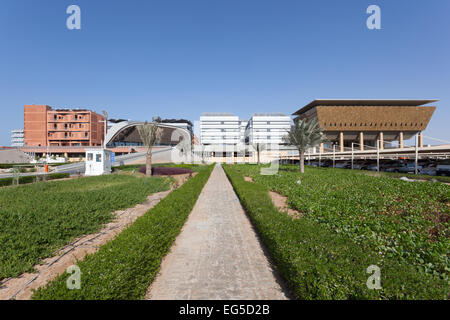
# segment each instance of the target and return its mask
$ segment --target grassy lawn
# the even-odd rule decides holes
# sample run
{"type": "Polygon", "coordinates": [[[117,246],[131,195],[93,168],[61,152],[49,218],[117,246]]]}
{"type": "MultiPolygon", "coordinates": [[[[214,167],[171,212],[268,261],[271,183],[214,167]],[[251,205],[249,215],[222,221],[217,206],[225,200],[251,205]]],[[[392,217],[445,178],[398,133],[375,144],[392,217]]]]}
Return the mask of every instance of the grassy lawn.
{"type": "Polygon", "coordinates": [[[111,241],[104,245],[95,253],[87,256],[77,264],[82,272],[81,281],[81,290],[69,290],[66,285],[69,274],[65,273],[59,276],[44,287],[39,288],[33,295],[32,299],[142,299],[148,287],[155,277],[159,269],[162,258],[169,250],[174,240],[181,230],[199,195],[209,177],[214,165],[198,167],[198,174],[190,179],[179,188],[175,190],[111,241]]]}
{"type": "Polygon", "coordinates": [[[57,181],[50,183],[39,182],[34,184],[0,189],[0,279],[17,276],[22,273],[30,270],[42,259],[50,256],[59,248],[68,243],[76,237],[98,231],[104,223],[109,222],[113,217],[112,212],[133,206],[144,201],[149,194],[165,190],[170,187],[170,181],[166,178],[140,178],[124,175],[105,175],[107,176],[89,177],[63,181],[57,181]]]}
{"type": "Polygon", "coordinates": [[[225,169],[249,215],[278,264],[280,271],[290,284],[297,297],[302,299],[371,298],[396,299],[401,298],[447,298],[449,273],[448,253],[450,248],[449,235],[449,215],[450,197],[449,186],[440,183],[418,182],[407,182],[386,177],[375,177],[348,170],[316,168],[307,168],[301,179],[301,184],[296,184],[300,176],[297,166],[281,166],[279,174],[270,176],[259,175],[259,165],[225,165],[225,169]],[[288,197],[288,204],[302,213],[304,217],[294,220],[274,208],[266,190],[275,191],[288,197]],[[372,264],[379,265],[382,273],[382,290],[368,290],[366,286],[366,268],[372,264]],[[243,175],[252,177],[255,183],[243,181],[243,175]]]}

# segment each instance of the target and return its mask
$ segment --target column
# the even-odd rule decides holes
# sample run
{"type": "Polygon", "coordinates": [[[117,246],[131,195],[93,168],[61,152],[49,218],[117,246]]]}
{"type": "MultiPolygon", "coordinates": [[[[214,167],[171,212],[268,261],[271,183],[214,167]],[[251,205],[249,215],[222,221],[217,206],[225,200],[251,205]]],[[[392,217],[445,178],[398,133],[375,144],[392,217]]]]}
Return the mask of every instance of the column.
{"type": "Polygon", "coordinates": [[[320,153],[323,153],[324,151],[324,144],[322,143],[320,143],[320,153]]]}
{"type": "Polygon", "coordinates": [[[339,135],[339,140],[340,152],[344,152],[344,137],[343,132],[340,132],[339,135]]]}
{"type": "Polygon", "coordinates": [[[364,151],[364,133],[362,132],[360,132],[359,138],[360,150],[363,151],[364,151]]]}
{"type": "Polygon", "coordinates": [[[399,148],[403,148],[404,147],[403,132],[399,132],[399,140],[398,142],[399,148]]]}
{"type": "Polygon", "coordinates": [[[419,137],[419,147],[423,147],[423,134],[421,130],[419,133],[418,139],[419,137]]]}
{"type": "Polygon", "coordinates": [[[380,150],[383,150],[384,148],[384,136],[382,131],[381,133],[380,131],[379,136],[380,150]]]}

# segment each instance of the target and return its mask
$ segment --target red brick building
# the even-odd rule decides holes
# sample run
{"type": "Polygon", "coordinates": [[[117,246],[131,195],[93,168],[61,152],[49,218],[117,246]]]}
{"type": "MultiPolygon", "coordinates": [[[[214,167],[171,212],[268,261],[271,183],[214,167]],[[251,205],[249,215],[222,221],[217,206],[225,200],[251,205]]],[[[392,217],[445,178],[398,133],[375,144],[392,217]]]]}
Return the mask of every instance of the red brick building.
{"type": "Polygon", "coordinates": [[[92,111],[83,109],[53,109],[49,106],[45,105],[24,105],[24,142],[25,146],[101,146],[104,139],[104,117],[92,111]]]}

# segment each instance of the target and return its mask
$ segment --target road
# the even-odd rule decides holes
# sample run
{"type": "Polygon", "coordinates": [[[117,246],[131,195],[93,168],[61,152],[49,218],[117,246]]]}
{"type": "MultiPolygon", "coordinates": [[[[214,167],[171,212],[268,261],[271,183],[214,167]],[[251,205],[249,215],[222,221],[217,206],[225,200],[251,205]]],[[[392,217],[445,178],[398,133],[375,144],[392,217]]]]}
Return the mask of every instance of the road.
{"type": "MultiPolygon", "coordinates": [[[[73,174],[84,173],[85,169],[85,165],[84,161],[79,163],[76,163],[58,166],[52,173],[68,173],[73,174]]],[[[140,159],[145,157],[145,152],[140,152],[136,153],[132,153],[115,157],[115,161],[113,166],[117,166],[122,164],[126,164],[140,159]]],[[[166,147],[168,148],[163,148],[152,151],[152,155],[161,154],[172,150],[172,147],[166,147]]],[[[43,175],[46,173],[38,172],[33,172],[31,173],[20,173],[19,176],[30,176],[43,175]]],[[[7,178],[14,177],[14,173],[7,173],[3,174],[0,174],[0,178],[7,178]]]]}

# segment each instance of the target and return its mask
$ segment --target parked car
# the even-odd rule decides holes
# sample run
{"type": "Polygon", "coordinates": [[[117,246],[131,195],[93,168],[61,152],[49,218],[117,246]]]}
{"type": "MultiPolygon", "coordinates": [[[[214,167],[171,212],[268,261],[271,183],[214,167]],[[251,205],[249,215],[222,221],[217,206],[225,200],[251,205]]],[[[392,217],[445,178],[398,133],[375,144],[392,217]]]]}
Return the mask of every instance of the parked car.
{"type": "Polygon", "coordinates": [[[340,168],[345,169],[350,168],[351,164],[347,162],[336,162],[335,164],[335,168],[340,168]]]}
{"type": "Polygon", "coordinates": [[[438,164],[436,167],[436,175],[441,176],[450,176],[450,164],[438,164]]]}
{"type": "Polygon", "coordinates": [[[392,163],[386,164],[382,166],[382,170],[388,172],[400,172],[400,168],[402,168],[406,166],[406,164],[404,163],[398,162],[394,162],[396,163],[392,163]]]}
{"type": "Polygon", "coordinates": [[[365,170],[376,171],[377,171],[377,165],[376,163],[374,164],[370,164],[365,167],[365,170]]]}
{"type": "MultiPolygon", "coordinates": [[[[405,165],[399,168],[397,172],[406,173],[415,173],[415,163],[410,162],[405,165]]],[[[422,168],[422,166],[420,165],[417,166],[418,171],[420,171],[422,168]]]]}
{"type": "MultiPolygon", "coordinates": [[[[356,170],[363,170],[366,166],[366,164],[361,162],[355,162],[353,165],[353,169],[356,170]]],[[[350,166],[351,168],[351,165],[350,166]]]]}
{"type": "Polygon", "coordinates": [[[423,166],[422,169],[420,169],[419,173],[421,174],[435,176],[437,174],[436,165],[437,164],[431,164],[427,166],[423,166]]]}

